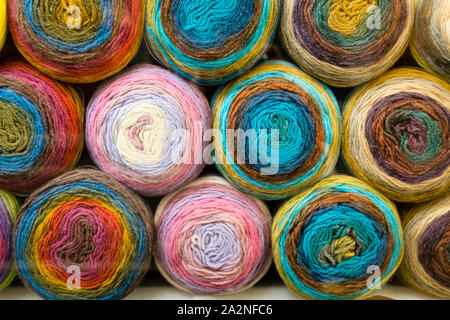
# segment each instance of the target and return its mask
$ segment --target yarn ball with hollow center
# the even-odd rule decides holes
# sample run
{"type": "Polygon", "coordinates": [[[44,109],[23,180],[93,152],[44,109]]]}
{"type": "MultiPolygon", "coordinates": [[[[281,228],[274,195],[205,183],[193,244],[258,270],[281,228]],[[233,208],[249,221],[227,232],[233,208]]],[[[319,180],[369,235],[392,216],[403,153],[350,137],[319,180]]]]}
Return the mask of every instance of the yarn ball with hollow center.
{"type": "Polygon", "coordinates": [[[146,25],[146,40],[148,48],[156,59],[165,66],[175,71],[184,77],[202,84],[211,85],[222,83],[238,76],[256,64],[262,57],[269,47],[273,39],[278,23],[281,4],[280,0],[201,0],[193,1],[171,0],[147,0],[146,25]]]}
{"type": "Polygon", "coordinates": [[[102,80],[122,70],[134,57],[140,46],[144,28],[144,22],[145,0],[111,0],[107,1],[79,0],[62,1],[58,0],[10,0],[9,5],[9,24],[12,37],[18,49],[27,60],[41,71],[56,79],[68,82],[83,83],[93,82],[102,80]]]}
{"type": "Polygon", "coordinates": [[[148,65],[137,65],[101,86],[94,95],[87,109],[86,122],[86,134],[87,146],[94,162],[103,170],[133,189],[147,196],[166,195],[196,178],[202,170],[205,164],[203,153],[209,143],[209,139],[204,139],[206,132],[211,126],[211,113],[208,101],[196,87],[175,74],[158,66],[148,65]]]}
{"type": "Polygon", "coordinates": [[[406,213],[403,222],[405,237],[405,255],[402,264],[399,269],[400,278],[407,284],[413,288],[424,293],[446,299],[450,299],[450,192],[432,201],[415,206],[406,213]]]}
{"type": "Polygon", "coordinates": [[[7,287],[11,283],[15,276],[15,272],[13,266],[13,231],[17,213],[19,210],[19,205],[14,195],[7,191],[0,189],[0,291],[7,287]]]}
{"type": "Polygon", "coordinates": [[[277,211],[272,228],[272,241],[274,262],[281,277],[288,287],[296,294],[311,299],[357,299],[364,298],[386,282],[393,275],[400,263],[403,255],[403,236],[400,222],[396,208],[392,202],[365,183],[350,176],[333,176],[321,181],[308,190],[297,195],[285,202],[277,211]]]}
{"type": "Polygon", "coordinates": [[[394,200],[402,202],[416,202],[425,201],[437,196],[446,190],[450,185],[450,85],[445,81],[424,71],[411,68],[401,68],[389,72],[355,91],[345,104],[343,119],[343,154],[350,170],[357,176],[375,187],[394,200]]]}
{"type": "Polygon", "coordinates": [[[2,49],[6,38],[7,32],[7,1],[5,0],[0,0],[0,52],[2,49]]]}
{"type": "Polygon", "coordinates": [[[420,0],[417,4],[414,30],[411,42],[411,51],[414,57],[419,64],[428,71],[433,72],[450,82],[450,2],[447,0],[420,0]]]}
{"type": "Polygon", "coordinates": [[[413,27],[415,10],[414,0],[285,0],[281,15],[280,31],[282,43],[294,61],[310,74],[333,86],[344,87],[359,85],[372,79],[389,69],[401,56],[408,46],[413,27]]]}
{"type": "Polygon", "coordinates": [[[140,198],[114,179],[95,169],[79,169],[60,176],[48,183],[29,197],[20,210],[14,238],[15,256],[19,274],[25,284],[42,297],[49,299],[117,299],[124,297],[137,286],[149,268],[154,238],[154,227],[151,211],[140,198]]]}
{"type": "Polygon", "coordinates": [[[221,177],[209,176],[198,179],[187,186],[165,197],[159,205],[155,217],[157,232],[156,264],[163,275],[171,284],[180,289],[197,294],[228,294],[241,292],[253,286],[267,272],[271,261],[270,232],[271,218],[270,213],[264,203],[245,194],[234,188],[221,177]]]}
{"type": "Polygon", "coordinates": [[[215,130],[214,147],[214,158],[219,171],[234,185],[253,196],[272,200],[291,196],[329,174],[333,170],[339,155],[341,124],[339,105],[330,89],[293,65],[282,61],[268,61],[256,67],[233,82],[220,89],[213,100],[213,126],[215,130]]]}
{"type": "Polygon", "coordinates": [[[19,194],[27,194],[51,179],[64,172],[73,168],[77,161],[81,152],[83,143],[83,102],[75,90],[70,87],[54,81],[25,63],[19,62],[7,62],[0,65],[0,188],[7,189],[19,194]]]}

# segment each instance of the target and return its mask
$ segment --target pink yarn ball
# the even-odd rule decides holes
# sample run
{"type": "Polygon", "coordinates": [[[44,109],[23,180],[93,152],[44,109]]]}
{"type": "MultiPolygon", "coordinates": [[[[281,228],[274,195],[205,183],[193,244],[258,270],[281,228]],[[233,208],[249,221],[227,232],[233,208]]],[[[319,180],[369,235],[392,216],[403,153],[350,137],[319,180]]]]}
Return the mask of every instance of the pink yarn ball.
{"type": "Polygon", "coordinates": [[[158,207],[155,218],[157,233],[156,263],[160,271],[171,284],[183,290],[198,294],[221,294],[236,293],[249,288],[259,281],[269,268],[271,260],[271,248],[270,239],[271,217],[268,209],[264,203],[243,193],[233,187],[223,178],[209,176],[197,180],[185,187],[165,197],[158,207]]]}

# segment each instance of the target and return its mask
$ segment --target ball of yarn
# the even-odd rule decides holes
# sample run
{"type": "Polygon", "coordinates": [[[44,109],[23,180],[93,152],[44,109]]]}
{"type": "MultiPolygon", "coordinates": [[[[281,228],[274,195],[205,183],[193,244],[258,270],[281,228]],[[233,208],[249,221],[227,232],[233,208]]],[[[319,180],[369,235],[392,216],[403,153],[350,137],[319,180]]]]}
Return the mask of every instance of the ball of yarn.
{"type": "Polygon", "coordinates": [[[19,62],[7,62],[0,65],[0,188],[4,188],[19,194],[27,194],[51,179],[64,172],[73,168],[77,161],[82,150],[83,118],[83,103],[78,94],[72,88],[59,83],[42,74],[25,63],[19,62]]]}
{"type": "Polygon", "coordinates": [[[205,163],[203,153],[209,142],[204,139],[205,132],[211,127],[211,112],[208,102],[202,93],[195,87],[178,76],[160,67],[149,65],[135,66],[108,82],[98,89],[89,104],[86,117],[86,133],[87,145],[93,160],[100,168],[133,189],[147,196],[165,195],[195,179],[203,169],[205,163]]]}
{"type": "Polygon", "coordinates": [[[118,299],[125,296],[136,287],[149,268],[154,237],[153,221],[150,210],[140,198],[114,179],[99,171],[92,169],[79,169],[60,176],[53,180],[31,195],[20,210],[14,238],[15,253],[19,274],[26,285],[38,294],[47,299],[118,299]]]}
{"type": "Polygon", "coordinates": [[[405,255],[402,263],[399,269],[399,274],[402,280],[415,289],[434,296],[450,299],[450,192],[433,201],[415,206],[405,216],[403,222],[405,237],[405,255]]]}
{"type": "Polygon", "coordinates": [[[7,32],[7,1],[5,0],[0,0],[0,52],[2,49],[6,38],[7,32]]]}
{"type": "Polygon", "coordinates": [[[13,268],[13,248],[12,244],[13,240],[13,231],[17,213],[19,210],[19,205],[14,195],[7,191],[0,189],[0,291],[7,287],[11,283],[15,276],[15,272],[13,268]]]}
{"type": "Polygon", "coordinates": [[[410,68],[402,68],[391,71],[357,90],[349,99],[346,104],[343,117],[343,155],[350,169],[354,174],[375,187],[394,200],[402,202],[418,202],[427,200],[440,194],[450,186],[450,84],[426,72],[410,68]]]}
{"type": "Polygon", "coordinates": [[[9,24],[12,37],[18,49],[25,58],[39,70],[56,79],[68,82],[84,83],[102,80],[120,71],[130,62],[139,49],[144,29],[144,22],[145,0],[117,0],[101,1],[83,0],[71,1],[49,0],[10,0],[9,5],[9,24]]]}
{"type": "Polygon", "coordinates": [[[439,75],[450,81],[450,31],[449,26],[450,22],[450,2],[447,0],[419,0],[416,9],[415,25],[411,43],[411,50],[414,57],[419,64],[426,69],[439,75]]]}
{"type": "Polygon", "coordinates": [[[249,196],[232,187],[223,178],[208,176],[199,179],[187,186],[165,197],[159,205],[155,217],[157,233],[156,263],[163,276],[174,286],[186,291],[198,294],[225,294],[241,292],[253,286],[267,271],[271,262],[270,247],[270,232],[271,216],[264,203],[249,196]]]}
{"type": "Polygon", "coordinates": [[[213,126],[215,130],[214,148],[217,167],[229,181],[242,190],[257,197],[268,199],[277,199],[287,197],[294,194],[329,174],[335,166],[340,150],[340,137],[341,127],[339,106],[333,94],[328,88],[293,65],[280,61],[269,61],[256,67],[235,81],[220,89],[217,93],[213,102],[213,126]]]}
{"type": "Polygon", "coordinates": [[[172,0],[147,0],[146,24],[147,28],[146,34],[147,46],[157,60],[161,63],[187,78],[202,84],[211,85],[225,82],[238,76],[256,64],[261,58],[269,47],[274,36],[278,23],[281,4],[279,0],[198,0],[194,1],[172,0]]]}
{"type": "Polygon", "coordinates": [[[401,56],[409,44],[409,39],[413,28],[415,8],[414,0],[318,0],[285,0],[281,15],[281,40],[290,55],[305,71],[331,85],[341,87],[355,86],[374,78],[390,68],[401,56]]]}
{"type": "Polygon", "coordinates": [[[285,283],[295,294],[312,299],[355,299],[364,298],[388,280],[399,266],[403,253],[403,237],[400,221],[394,204],[382,195],[361,181],[349,176],[333,176],[319,182],[310,189],[295,196],[283,204],[277,211],[272,228],[272,241],[274,262],[280,275],[285,283]]]}

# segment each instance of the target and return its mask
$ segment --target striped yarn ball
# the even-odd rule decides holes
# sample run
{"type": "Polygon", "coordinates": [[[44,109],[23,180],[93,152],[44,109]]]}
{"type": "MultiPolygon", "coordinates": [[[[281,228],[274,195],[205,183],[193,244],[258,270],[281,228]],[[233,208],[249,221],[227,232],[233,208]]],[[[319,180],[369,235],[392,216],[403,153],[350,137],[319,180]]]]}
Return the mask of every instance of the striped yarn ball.
{"type": "Polygon", "coordinates": [[[214,142],[216,164],[221,173],[238,188],[254,196],[270,200],[284,198],[296,193],[329,174],[333,170],[339,155],[341,126],[339,106],[332,92],[323,84],[301,71],[294,65],[280,61],[268,61],[258,66],[218,91],[213,101],[213,126],[216,134],[214,142]],[[235,137],[229,135],[232,131],[235,137]]]}
{"type": "Polygon", "coordinates": [[[49,299],[118,299],[124,297],[137,286],[149,268],[154,238],[154,227],[150,210],[140,198],[115,180],[102,172],[92,169],[79,169],[58,177],[31,195],[20,210],[14,238],[15,255],[19,273],[24,283],[40,296],[49,299]]]}
{"type": "Polygon", "coordinates": [[[0,0],[0,52],[2,49],[6,38],[7,32],[7,1],[5,0],[0,0]]]}
{"type": "Polygon", "coordinates": [[[221,177],[207,176],[199,179],[187,186],[165,197],[159,205],[155,217],[157,232],[156,264],[163,275],[171,284],[180,289],[197,294],[225,294],[236,293],[246,290],[259,281],[269,268],[271,260],[270,234],[271,216],[264,203],[249,196],[232,187],[221,177]]]}
{"type": "Polygon", "coordinates": [[[419,0],[416,9],[416,13],[415,26],[411,43],[411,50],[414,57],[419,64],[427,70],[443,77],[450,82],[450,1],[446,0],[419,0]]]}
{"type": "Polygon", "coordinates": [[[7,62],[0,65],[0,188],[4,188],[19,194],[27,194],[51,179],[64,172],[73,168],[77,161],[82,150],[83,138],[83,103],[78,94],[72,88],[59,83],[42,74],[25,63],[19,62],[7,62]]]}
{"type": "Polygon", "coordinates": [[[252,67],[260,60],[272,42],[278,23],[281,4],[280,0],[198,0],[194,1],[174,0],[147,0],[146,24],[147,28],[146,37],[148,48],[159,62],[187,78],[202,84],[209,85],[223,83],[238,76],[252,67]]]}
{"type": "Polygon", "coordinates": [[[374,78],[390,68],[401,56],[409,44],[409,39],[413,28],[415,8],[414,0],[291,0],[285,0],[281,15],[281,40],[290,55],[305,71],[331,85],[341,87],[355,86],[374,78]]]}
{"type": "Polygon", "coordinates": [[[415,206],[407,213],[403,220],[404,231],[405,235],[405,254],[403,262],[399,269],[399,275],[404,282],[419,291],[442,298],[450,299],[450,192],[446,192],[448,193],[433,201],[415,206]]]}
{"type": "Polygon", "coordinates": [[[133,189],[146,196],[155,196],[167,194],[195,179],[200,173],[205,165],[203,151],[209,143],[203,136],[211,126],[211,111],[207,100],[201,92],[194,86],[175,74],[158,66],[148,65],[139,65],[131,68],[105,84],[98,89],[89,104],[86,117],[86,134],[87,146],[93,160],[101,169],[133,189]]]}
{"type": "Polygon", "coordinates": [[[346,104],[343,116],[343,154],[350,170],[357,176],[381,191],[391,199],[402,202],[416,202],[425,201],[442,193],[450,186],[450,87],[449,83],[423,71],[410,68],[401,68],[389,72],[355,91],[346,104]]]}
{"type": "Polygon", "coordinates": [[[15,272],[13,268],[13,231],[17,213],[19,210],[19,205],[14,195],[7,191],[0,189],[0,291],[7,287],[11,283],[15,276],[15,272]]]}
{"type": "Polygon", "coordinates": [[[140,46],[144,28],[144,22],[145,0],[103,0],[99,1],[85,0],[70,1],[50,0],[10,0],[9,5],[9,24],[12,37],[17,47],[24,57],[39,70],[56,79],[68,82],[85,83],[102,80],[120,71],[130,62],[137,52],[140,46]]]}
{"type": "Polygon", "coordinates": [[[360,299],[366,297],[375,290],[376,286],[384,284],[394,273],[400,264],[403,254],[403,236],[400,221],[394,204],[382,195],[361,181],[349,176],[333,176],[319,182],[310,189],[295,196],[283,204],[277,211],[272,228],[272,241],[274,262],[281,277],[288,287],[296,294],[311,299],[360,299]],[[379,271],[378,282],[369,281],[379,271]]]}

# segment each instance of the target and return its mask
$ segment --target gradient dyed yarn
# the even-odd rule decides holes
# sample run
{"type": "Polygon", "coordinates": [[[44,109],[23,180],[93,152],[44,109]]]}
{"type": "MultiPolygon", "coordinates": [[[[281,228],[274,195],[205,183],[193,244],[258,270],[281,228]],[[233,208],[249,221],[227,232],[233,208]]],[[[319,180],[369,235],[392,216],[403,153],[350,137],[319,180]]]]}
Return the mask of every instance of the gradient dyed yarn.
{"type": "Polygon", "coordinates": [[[14,246],[18,270],[23,282],[41,296],[48,299],[117,299],[122,298],[135,288],[149,268],[154,237],[153,221],[150,210],[140,198],[115,180],[100,171],[89,169],[79,169],[58,177],[31,195],[22,207],[20,211],[16,229],[14,246]],[[72,270],[78,270],[79,283],[76,282],[77,273],[72,270]]]}
{"type": "Polygon", "coordinates": [[[0,291],[7,287],[11,283],[15,276],[15,272],[13,268],[13,231],[17,213],[19,210],[19,205],[14,195],[7,191],[0,189],[0,291]]]}
{"type": "Polygon", "coordinates": [[[399,269],[399,275],[404,282],[419,291],[442,298],[450,299],[450,193],[448,192],[434,201],[414,206],[406,215],[403,220],[404,231],[405,235],[405,254],[403,262],[399,269]]]}
{"type": "Polygon", "coordinates": [[[5,0],[0,0],[0,52],[2,49],[6,38],[7,32],[7,1],[5,0]]]}
{"type": "Polygon", "coordinates": [[[83,104],[78,94],[72,88],[59,83],[42,74],[27,64],[20,62],[7,62],[0,65],[0,188],[4,188],[19,194],[28,194],[49,180],[66,171],[72,169],[77,162],[82,149],[83,104]]]}
{"type": "Polygon", "coordinates": [[[213,101],[213,124],[216,136],[214,140],[215,158],[218,169],[233,184],[249,194],[266,199],[278,199],[290,196],[307,187],[330,173],[336,164],[340,149],[340,113],[338,103],[329,88],[300,70],[294,65],[280,61],[269,61],[256,67],[233,82],[218,90],[213,101]],[[235,133],[236,139],[228,134],[231,129],[235,133]],[[245,133],[238,136],[238,132],[245,133]]]}
{"type": "Polygon", "coordinates": [[[310,189],[295,196],[283,204],[277,211],[272,228],[272,241],[274,262],[281,277],[286,284],[295,294],[312,299],[358,299],[367,297],[375,289],[374,285],[383,284],[393,275],[400,263],[403,255],[403,236],[400,221],[394,204],[382,195],[363,182],[348,176],[333,176],[319,182],[310,189]],[[369,282],[375,268],[380,271],[380,278],[378,283],[369,282]]]}
{"type": "Polygon", "coordinates": [[[346,104],[343,117],[343,154],[350,170],[357,176],[371,184],[393,200],[404,202],[421,202],[437,196],[450,186],[450,85],[445,81],[424,71],[410,68],[401,68],[389,72],[355,91],[346,104]]]}
{"type": "Polygon", "coordinates": [[[281,16],[281,40],[290,55],[305,71],[331,85],[340,87],[355,86],[374,78],[390,68],[403,53],[407,47],[413,27],[415,7],[413,0],[285,0],[281,16]]]}
{"type": "Polygon", "coordinates": [[[9,5],[9,23],[12,37],[17,47],[24,57],[38,69],[54,78],[68,82],[84,83],[102,80],[118,72],[126,66],[136,54],[143,36],[145,0],[119,0],[105,1],[79,0],[75,1],[43,0],[10,0],[9,5]]]}
{"type": "Polygon", "coordinates": [[[450,11],[450,2],[446,0],[421,0],[417,2],[415,25],[411,45],[411,50],[414,57],[419,64],[427,70],[443,77],[450,82],[450,33],[449,29],[450,11]]]}
{"type": "Polygon", "coordinates": [[[254,285],[267,271],[271,262],[270,247],[270,232],[271,216],[264,203],[246,195],[231,186],[221,177],[208,176],[197,180],[185,187],[165,197],[159,205],[155,217],[157,232],[156,262],[159,270],[170,283],[180,289],[197,294],[223,294],[236,293],[247,289],[254,285]]]}
{"type": "Polygon", "coordinates": [[[94,95],[88,106],[86,118],[86,134],[87,146],[93,160],[100,168],[128,186],[146,196],[164,195],[173,191],[196,178],[204,167],[203,151],[210,142],[204,138],[205,133],[211,126],[211,111],[207,100],[197,88],[175,74],[158,66],[148,65],[139,65],[131,68],[101,86],[94,95]]]}
{"type": "Polygon", "coordinates": [[[189,1],[175,0],[147,0],[146,25],[146,38],[148,47],[156,59],[161,63],[187,78],[206,85],[222,83],[238,76],[256,64],[267,50],[273,39],[278,23],[281,4],[279,0],[218,0],[214,1],[206,0],[189,1]]]}

